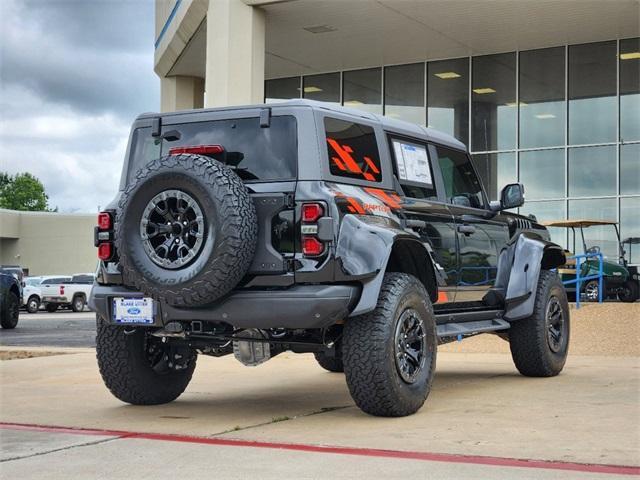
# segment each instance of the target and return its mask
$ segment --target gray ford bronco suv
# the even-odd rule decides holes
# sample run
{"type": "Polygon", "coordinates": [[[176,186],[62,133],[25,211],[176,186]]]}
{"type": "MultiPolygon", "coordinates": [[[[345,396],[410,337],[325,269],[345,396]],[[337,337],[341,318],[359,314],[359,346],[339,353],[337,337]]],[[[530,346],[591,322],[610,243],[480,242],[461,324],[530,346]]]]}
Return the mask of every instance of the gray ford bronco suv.
{"type": "Polygon", "coordinates": [[[512,183],[503,188],[500,201],[490,203],[463,143],[427,128],[371,114],[309,101],[297,100],[278,104],[140,115],[133,124],[118,196],[99,217],[94,236],[100,262],[89,305],[97,312],[97,358],[104,383],[119,400],[134,404],[159,404],[173,401],[185,390],[192,376],[198,355],[221,356],[232,354],[245,365],[256,366],[282,352],[313,353],[321,367],[333,372],[344,372],[353,401],[366,413],[382,416],[405,416],[415,412],[424,404],[434,377],[437,345],[482,333],[493,333],[508,341],[516,367],[525,376],[555,376],[563,369],[569,343],[569,310],[565,291],[554,270],[566,260],[561,247],[549,241],[548,231],[534,220],[507,211],[524,204],[524,186],[512,183]]]}

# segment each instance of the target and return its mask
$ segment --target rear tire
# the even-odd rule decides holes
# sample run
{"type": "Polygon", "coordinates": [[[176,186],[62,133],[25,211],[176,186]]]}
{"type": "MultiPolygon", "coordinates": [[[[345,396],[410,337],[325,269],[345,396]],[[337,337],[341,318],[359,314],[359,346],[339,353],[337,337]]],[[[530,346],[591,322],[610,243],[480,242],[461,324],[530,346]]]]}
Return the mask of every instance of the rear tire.
{"type": "Polygon", "coordinates": [[[79,313],[77,312],[82,312],[86,303],[84,296],[80,295],[77,295],[73,300],[71,307],[73,311],[74,312],[79,313]]]}
{"type": "Polygon", "coordinates": [[[27,312],[33,314],[33,313],[37,313],[39,310],[40,305],[40,301],[38,297],[34,295],[34,296],[30,297],[27,302],[26,307],[27,312]]]}
{"type": "Polygon", "coordinates": [[[319,365],[326,370],[330,372],[340,373],[344,372],[344,366],[341,353],[340,351],[336,351],[336,356],[331,357],[321,352],[314,353],[315,358],[319,365]]]}
{"type": "Polygon", "coordinates": [[[50,313],[53,313],[57,311],[60,305],[52,303],[47,303],[45,306],[45,310],[50,313]]]}
{"type": "Polygon", "coordinates": [[[4,329],[13,329],[17,326],[19,318],[19,311],[20,301],[17,295],[11,291],[6,295],[6,301],[3,301],[0,307],[0,326],[4,329]]]}
{"type": "Polygon", "coordinates": [[[543,269],[539,277],[533,314],[527,318],[514,321],[508,331],[512,357],[516,367],[522,375],[534,377],[548,377],[558,375],[562,370],[565,364],[568,352],[570,333],[570,325],[569,308],[565,291],[561,281],[555,273],[543,269]]]}
{"type": "Polygon", "coordinates": [[[171,402],[182,394],[191,380],[196,363],[196,355],[191,351],[181,353],[188,356],[186,368],[179,370],[169,368],[164,355],[168,352],[156,349],[167,348],[157,338],[148,336],[148,329],[143,328],[133,329],[125,333],[125,328],[111,325],[97,316],[96,350],[99,369],[104,382],[107,387],[115,397],[124,402],[136,405],[155,405],[171,402]],[[155,364],[153,360],[159,358],[155,364]]]}
{"type": "Polygon", "coordinates": [[[624,287],[624,292],[618,294],[618,298],[621,302],[630,303],[637,301],[640,295],[638,281],[630,279],[625,282],[624,287]]]}
{"type": "Polygon", "coordinates": [[[437,348],[436,325],[429,295],[421,282],[413,276],[401,273],[386,273],[384,278],[376,308],[371,312],[348,320],[344,328],[343,343],[343,357],[346,379],[351,395],[358,407],[368,414],[387,417],[398,417],[412,414],[422,407],[429,393],[435,369],[437,348]]]}

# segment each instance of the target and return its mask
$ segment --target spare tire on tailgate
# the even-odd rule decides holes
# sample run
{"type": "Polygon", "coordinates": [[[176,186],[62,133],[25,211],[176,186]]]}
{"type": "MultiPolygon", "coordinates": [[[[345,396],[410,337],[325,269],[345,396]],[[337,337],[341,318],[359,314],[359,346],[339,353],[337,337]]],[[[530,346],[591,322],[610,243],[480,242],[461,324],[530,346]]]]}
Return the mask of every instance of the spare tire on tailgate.
{"type": "Polygon", "coordinates": [[[255,252],[258,225],[254,205],[243,182],[230,168],[216,160],[193,154],[168,155],[153,161],[140,169],[122,194],[116,218],[115,240],[124,282],[157,300],[176,306],[193,306],[211,303],[231,291],[248,271],[255,252]]]}

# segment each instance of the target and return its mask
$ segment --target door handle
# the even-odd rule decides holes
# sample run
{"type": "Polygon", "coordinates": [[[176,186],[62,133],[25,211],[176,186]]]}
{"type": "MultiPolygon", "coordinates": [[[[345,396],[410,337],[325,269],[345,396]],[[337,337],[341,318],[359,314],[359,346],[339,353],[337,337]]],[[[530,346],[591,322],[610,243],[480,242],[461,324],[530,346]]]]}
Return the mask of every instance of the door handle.
{"type": "Polygon", "coordinates": [[[476,227],[472,225],[464,224],[463,225],[459,225],[457,226],[457,230],[458,232],[463,234],[466,236],[468,236],[476,232],[476,227]]]}

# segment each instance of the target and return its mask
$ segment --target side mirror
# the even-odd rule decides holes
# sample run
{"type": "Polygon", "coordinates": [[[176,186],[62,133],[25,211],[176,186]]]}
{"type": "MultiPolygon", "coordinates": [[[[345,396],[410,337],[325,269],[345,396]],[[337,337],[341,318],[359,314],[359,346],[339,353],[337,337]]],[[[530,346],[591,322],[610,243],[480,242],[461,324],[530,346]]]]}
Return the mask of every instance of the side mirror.
{"type": "Polygon", "coordinates": [[[524,186],[519,183],[507,184],[502,190],[500,198],[501,209],[503,210],[515,208],[522,206],[525,203],[524,186]]]}

